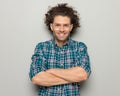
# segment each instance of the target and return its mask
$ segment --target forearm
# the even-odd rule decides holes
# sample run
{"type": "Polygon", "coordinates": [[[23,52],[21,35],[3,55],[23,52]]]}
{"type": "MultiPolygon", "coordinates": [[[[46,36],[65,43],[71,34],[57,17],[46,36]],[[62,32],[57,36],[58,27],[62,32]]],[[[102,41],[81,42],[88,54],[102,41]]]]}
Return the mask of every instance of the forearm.
{"type": "Polygon", "coordinates": [[[51,86],[64,84],[71,83],[69,81],[65,80],[50,73],[46,72],[41,72],[37,74],[32,78],[32,83],[37,85],[46,86],[51,86]]]}
{"type": "Polygon", "coordinates": [[[83,68],[79,67],[72,67],[74,68],[64,69],[49,69],[47,72],[59,77],[66,80],[70,82],[79,82],[87,79],[87,74],[85,70],[83,68]]]}

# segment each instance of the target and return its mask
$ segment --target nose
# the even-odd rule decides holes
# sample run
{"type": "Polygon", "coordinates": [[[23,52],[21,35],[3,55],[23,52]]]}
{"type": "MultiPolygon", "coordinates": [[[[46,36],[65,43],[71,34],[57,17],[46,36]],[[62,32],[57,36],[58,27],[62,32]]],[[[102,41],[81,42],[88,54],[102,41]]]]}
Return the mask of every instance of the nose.
{"type": "Polygon", "coordinates": [[[60,26],[60,32],[64,32],[64,26],[60,26]]]}

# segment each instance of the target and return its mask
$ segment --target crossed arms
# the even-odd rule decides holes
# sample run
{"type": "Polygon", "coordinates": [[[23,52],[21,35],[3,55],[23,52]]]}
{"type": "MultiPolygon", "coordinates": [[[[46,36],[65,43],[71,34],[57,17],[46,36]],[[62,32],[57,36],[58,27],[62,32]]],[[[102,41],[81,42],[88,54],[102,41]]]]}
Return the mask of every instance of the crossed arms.
{"type": "Polygon", "coordinates": [[[81,67],[71,67],[73,68],[65,69],[48,69],[50,70],[40,72],[33,77],[32,79],[32,83],[37,85],[46,86],[52,86],[57,85],[70,83],[75,82],[79,82],[87,79],[88,77],[88,75],[86,71],[81,67]]]}
{"type": "Polygon", "coordinates": [[[79,47],[76,53],[77,53],[78,59],[78,66],[66,69],[60,69],[58,68],[54,69],[50,69],[46,70],[47,68],[43,65],[45,65],[45,59],[41,48],[43,48],[43,45],[41,44],[36,47],[35,53],[32,57],[32,64],[30,74],[31,72],[30,76],[31,75],[30,77],[32,78],[32,83],[37,85],[46,86],[52,86],[56,85],[65,84],[76,82],[79,82],[87,79],[90,74],[91,71],[90,66],[89,57],[87,52],[87,48],[85,44],[81,43],[79,43],[79,47]],[[43,71],[44,68],[46,71],[43,71]],[[37,73],[38,72],[40,73],[37,73]]]}

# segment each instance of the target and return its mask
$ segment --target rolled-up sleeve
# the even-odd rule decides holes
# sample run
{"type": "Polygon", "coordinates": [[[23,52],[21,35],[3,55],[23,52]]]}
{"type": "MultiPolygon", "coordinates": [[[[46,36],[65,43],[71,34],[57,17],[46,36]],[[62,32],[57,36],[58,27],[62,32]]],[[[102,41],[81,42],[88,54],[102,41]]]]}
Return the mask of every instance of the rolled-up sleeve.
{"type": "Polygon", "coordinates": [[[42,44],[38,44],[35,49],[34,54],[33,54],[31,59],[32,61],[31,66],[30,64],[30,69],[29,76],[31,80],[37,73],[38,73],[42,71],[45,71],[46,70],[46,66],[45,65],[46,59],[44,57],[42,50],[42,44]]]}
{"type": "Polygon", "coordinates": [[[83,43],[79,43],[78,54],[78,66],[82,67],[88,74],[88,78],[89,77],[91,73],[91,69],[89,56],[87,50],[87,46],[83,43]]]}

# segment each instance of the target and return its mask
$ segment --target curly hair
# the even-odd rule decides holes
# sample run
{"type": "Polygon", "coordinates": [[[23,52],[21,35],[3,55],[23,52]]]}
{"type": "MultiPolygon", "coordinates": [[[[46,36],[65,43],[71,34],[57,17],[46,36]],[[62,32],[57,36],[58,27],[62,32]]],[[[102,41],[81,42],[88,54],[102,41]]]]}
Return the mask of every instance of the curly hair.
{"type": "Polygon", "coordinates": [[[66,5],[68,4],[67,3],[63,3],[61,4],[56,5],[58,6],[52,7],[51,7],[45,15],[45,24],[47,25],[48,29],[48,30],[52,31],[50,27],[50,23],[53,23],[54,17],[59,15],[64,16],[68,16],[70,18],[71,22],[72,25],[73,23],[73,28],[71,32],[73,32],[71,33],[75,32],[76,28],[79,27],[80,27],[79,19],[79,15],[78,12],[71,7],[66,5]]]}

